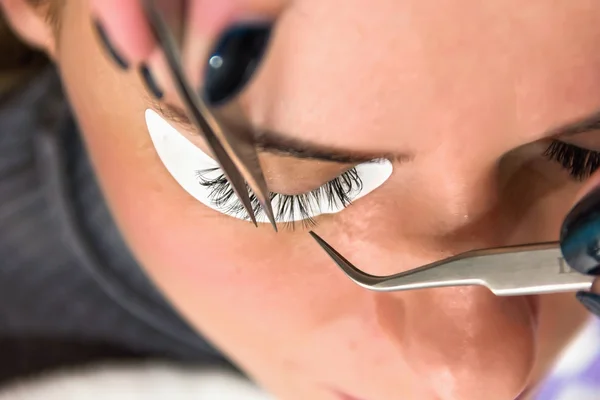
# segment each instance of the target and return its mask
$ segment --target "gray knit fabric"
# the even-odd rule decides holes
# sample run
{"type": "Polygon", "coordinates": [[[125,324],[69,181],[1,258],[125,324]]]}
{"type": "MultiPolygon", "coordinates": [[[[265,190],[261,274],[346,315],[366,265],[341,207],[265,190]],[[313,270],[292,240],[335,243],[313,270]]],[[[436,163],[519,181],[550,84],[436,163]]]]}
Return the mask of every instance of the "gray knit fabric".
{"type": "Polygon", "coordinates": [[[223,359],[176,314],[145,276],[126,247],[103,200],[62,92],[59,79],[54,70],[47,70],[0,105],[0,337],[39,338],[96,342],[112,344],[137,352],[160,355],[174,359],[192,361],[218,361],[223,359]]]}

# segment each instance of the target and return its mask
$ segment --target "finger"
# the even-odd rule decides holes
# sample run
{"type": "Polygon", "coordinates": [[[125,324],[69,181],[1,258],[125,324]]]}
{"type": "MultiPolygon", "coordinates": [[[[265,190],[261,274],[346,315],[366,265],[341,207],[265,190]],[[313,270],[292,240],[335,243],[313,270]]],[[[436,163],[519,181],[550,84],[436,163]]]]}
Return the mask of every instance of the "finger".
{"type": "Polygon", "coordinates": [[[579,301],[592,313],[600,318],[600,278],[596,278],[593,283],[590,292],[578,292],[576,296],[579,301]]]}
{"type": "Polygon", "coordinates": [[[154,49],[156,45],[155,41],[148,24],[142,7],[141,0],[91,0],[91,7],[92,17],[99,25],[100,32],[110,49],[109,52],[113,52],[126,64],[135,64],[148,58],[154,49]]]}
{"type": "Polygon", "coordinates": [[[576,294],[576,297],[582,304],[587,310],[598,317],[600,317],[600,295],[596,293],[592,292],[587,292],[581,291],[576,294]]]}
{"type": "Polygon", "coordinates": [[[570,266],[581,273],[595,276],[600,275],[600,174],[596,174],[590,180],[579,200],[568,214],[563,223],[560,235],[561,250],[565,259],[570,266]]]}
{"type": "Polygon", "coordinates": [[[600,173],[596,173],[590,180],[579,197],[580,199],[566,217],[561,230],[560,239],[563,256],[570,266],[581,273],[599,277],[595,279],[589,292],[579,291],[575,297],[592,313],[600,317],[600,173]]]}

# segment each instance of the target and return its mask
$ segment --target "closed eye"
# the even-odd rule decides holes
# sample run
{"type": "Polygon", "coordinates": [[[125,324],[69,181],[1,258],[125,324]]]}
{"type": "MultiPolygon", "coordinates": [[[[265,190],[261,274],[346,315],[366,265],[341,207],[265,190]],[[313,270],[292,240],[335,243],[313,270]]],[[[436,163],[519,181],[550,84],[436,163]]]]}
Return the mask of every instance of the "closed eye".
{"type": "MultiPolygon", "coordinates": [[[[271,192],[270,197],[277,222],[285,223],[287,227],[294,228],[297,221],[301,221],[304,228],[310,228],[316,224],[315,217],[324,214],[335,214],[350,206],[352,202],[366,195],[380,186],[388,179],[392,171],[391,163],[386,160],[372,160],[349,169],[330,181],[313,190],[300,194],[290,195],[271,192]]],[[[200,185],[210,190],[209,198],[223,213],[243,219],[249,220],[247,213],[223,173],[217,167],[209,170],[197,171],[197,175],[200,185]]],[[[257,198],[251,193],[251,199],[254,211],[259,221],[267,222],[257,198]]]]}
{"type": "Polygon", "coordinates": [[[568,171],[571,176],[577,180],[582,181],[592,175],[600,166],[600,152],[593,151],[560,141],[554,140],[543,154],[551,160],[558,162],[562,167],[568,171]]]}
{"type": "MultiPolygon", "coordinates": [[[[227,215],[244,220],[249,219],[232,188],[215,161],[181,134],[153,110],[146,110],[146,120],[149,132],[157,152],[165,167],[184,190],[208,207],[227,215]]],[[[289,227],[295,227],[295,222],[302,221],[303,226],[312,226],[315,222],[314,218],[323,214],[334,214],[343,210],[356,200],[365,196],[382,185],[391,176],[393,168],[390,160],[378,159],[361,163],[347,170],[335,178],[315,189],[301,194],[290,195],[271,193],[272,203],[277,222],[283,223],[289,227]]],[[[260,207],[257,200],[251,193],[252,202],[259,222],[268,222],[260,207]]]]}

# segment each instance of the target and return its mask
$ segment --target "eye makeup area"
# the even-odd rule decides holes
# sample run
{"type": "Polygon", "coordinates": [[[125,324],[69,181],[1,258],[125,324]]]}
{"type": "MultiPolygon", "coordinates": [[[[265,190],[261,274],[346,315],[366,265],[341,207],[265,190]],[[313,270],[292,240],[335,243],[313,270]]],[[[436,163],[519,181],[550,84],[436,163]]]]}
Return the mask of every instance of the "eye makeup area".
{"type": "MultiPolygon", "coordinates": [[[[217,162],[185,137],[154,110],[148,108],[145,113],[146,124],[154,146],[163,164],[171,175],[185,191],[206,206],[223,214],[243,220],[248,220],[247,214],[238,200],[217,162]]],[[[313,218],[323,214],[334,214],[342,211],[353,202],[365,196],[385,183],[393,172],[392,162],[386,160],[375,160],[354,166],[328,182],[308,192],[295,195],[271,193],[272,204],[278,223],[293,224],[299,221],[306,225],[314,224],[313,218]]],[[[258,202],[251,193],[251,199],[257,213],[257,222],[268,223],[268,219],[260,209],[258,202]]]]}

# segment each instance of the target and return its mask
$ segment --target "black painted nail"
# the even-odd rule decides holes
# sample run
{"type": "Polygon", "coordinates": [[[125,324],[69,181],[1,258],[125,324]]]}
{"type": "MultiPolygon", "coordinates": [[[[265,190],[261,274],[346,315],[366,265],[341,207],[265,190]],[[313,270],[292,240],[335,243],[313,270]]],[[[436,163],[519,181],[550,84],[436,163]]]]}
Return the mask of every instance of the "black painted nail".
{"type": "Polygon", "coordinates": [[[93,24],[95,28],[99,39],[106,51],[113,61],[115,63],[122,69],[125,70],[129,68],[129,64],[127,62],[116,50],[111,43],[105,30],[99,21],[95,20],[93,24]]]}
{"type": "Polygon", "coordinates": [[[582,273],[592,275],[600,275],[600,187],[583,198],[570,212],[563,223],[560,236],[561,248],[564,258],[571,267],[582,273]]]}
{"type": "Polygon", "coordinates": [[[146,65],[142,64],[139,68],[139,72],[141,77],[150,93],[158,100],[162,99],[164,94],[157,83],[152,73],[146,65]]]}
{"type": "Polygon", "coordinates": [[[236,26],[225,31],[217,42],[208,60],[208,65],[204,82],[205,86],[203,95],[210,104],[215,105],[222,103],[239,93],[253,76],[261,61],[268,45],[271,32],[271,25],[264,25],[236,26]]]}
{"type": "Polygon", "coordinates": [[[577,292],[576,297],[590,312],[599,317],[600,317],[600,295],[596,294],[596,293],[580,291],[581,292],[577,292]]]}

